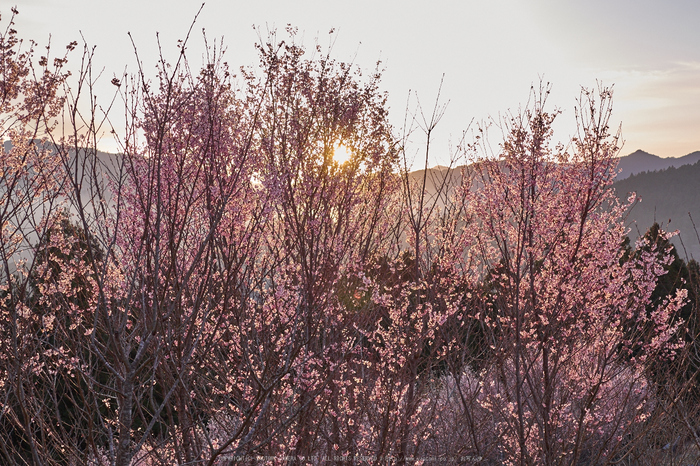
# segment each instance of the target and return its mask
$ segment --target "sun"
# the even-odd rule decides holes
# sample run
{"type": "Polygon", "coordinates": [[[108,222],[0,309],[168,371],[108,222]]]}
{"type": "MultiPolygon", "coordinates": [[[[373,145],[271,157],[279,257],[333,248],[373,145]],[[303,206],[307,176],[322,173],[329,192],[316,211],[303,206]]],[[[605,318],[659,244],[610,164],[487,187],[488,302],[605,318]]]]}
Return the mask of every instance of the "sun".
{"type": "Polygon", "coordinates": [[[350,151],[345,145],[339,144],[334,150],[333,157],[336,162],[341,165],[350,160],[352,155],[350,151]]]}

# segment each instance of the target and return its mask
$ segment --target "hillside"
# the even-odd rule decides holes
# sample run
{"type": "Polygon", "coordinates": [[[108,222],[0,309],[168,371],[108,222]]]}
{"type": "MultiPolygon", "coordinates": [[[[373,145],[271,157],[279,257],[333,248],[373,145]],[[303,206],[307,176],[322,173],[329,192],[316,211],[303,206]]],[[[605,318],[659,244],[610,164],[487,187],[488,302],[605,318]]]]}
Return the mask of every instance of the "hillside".
{"type": "MultiPolygon", "coordinates": [[[[644,234],[655,221],[670,231],[679,230],[681,234],[672,240],[682,258],[686,256],[700,260],[700,240],[696,234],[689,213],[700,229],[700,150],[679,158],[664,159],[642,151],[638,151],[620,159],[621,175],[613,186],[621,200],[626,201],[630,192],[636,192],[641,200],[629,212],[626,223],[630,230],[630,237],[633,242],[640,234],[644,234]]],[[[431,200],[437,191],[436,186],[440,184],[446,174],[446,167],[435,167],[428,170],[426,178],[426,188],[431,200]]],[[[450,193],[458,183],[465,167],[457,167],[449,171],[447,181],[450,193]]],[[[423,178],[423,169],[409,173],[414,182],[420,183],[423,178]]],[[[440,200],[437,205],[443,205],[440,200]]]]}
{"type": "MultiPolygon", "coordinates": [[[[626,200],[629,193],[636,192],[641,199],[629,213],[627,224],[630,229],[630,236],[633,241],[656,221],[667,230],[680,230],[682,236],[673,240],[681,255],[700,259],[700,243],[688,212],[700,228],[700,150],[677,158],[664,158],[639,150],[620,159],[618,168],[622,170],[613,186],[621,200],[626,200]]],[[[428,204],[434,199],[440,185],[446,180],[446,188],[437,203],[443,206],[445,193],[451,194],[460,181],[466,167],[460,166],[452,168],[437,166],[428,170],[425,179],[428,204]]],[[[101,172],[117,170],[118,156],[98,151],[97,158],[101,172]]],[[[423,184],[424,170],[418,170],[408,174],[412,181],[418,185],[423,184]]],[[[83,189],[83,202],[87,202],[89,197],[88,186],[83,189]]],[[[3,148],[7,151],[11,147],[8,141],[4,141],[3,148]]]]}
{"type": "MultiPolygon", "coordinates": [[[[662,225],[666,230],[680,230],[682,237],[674,239],[674,243],[678,249],[680,255],[684,257],[683,243],[688,255],[696,259],[700,259],[700,241],[697,236],[688,212],[700,228],[700,161],[690,165],[685,165],[678,168],[672,166],[663,170],[654,172],[643,172],[618,181],[613,186],[621,199],[626,199],[628,193],[636,192],[641,199],[632,209],[627,222],[632,231],[630,233],[631,239],[635,239],[639,233],[643,234],[655,221],[662,225]]],[[[695,152],[685,157],[689,157],[700,152],[695,152]]]]}
{"type": "Polygon", "coordinates": [[[696,151],[681,157],[669,157],[663,158],[646,152],[641,150],[638,150],[630,154],[619,158],[619,162],[618,169],[621,170],[617,177],[619,181],[627,178],[632,175],[650,171],[664,170],[673,167],[677,168],[686,165],[693,164],[700,161],[700,151],[696,151]]]}

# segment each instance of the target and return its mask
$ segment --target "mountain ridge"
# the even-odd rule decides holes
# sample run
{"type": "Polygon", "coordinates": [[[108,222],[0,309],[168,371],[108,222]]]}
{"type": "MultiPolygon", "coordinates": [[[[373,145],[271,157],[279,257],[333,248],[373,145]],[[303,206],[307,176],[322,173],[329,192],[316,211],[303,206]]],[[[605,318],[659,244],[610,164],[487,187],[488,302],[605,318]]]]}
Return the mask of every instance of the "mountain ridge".
{"type": "Polygon", "coordinates": [[[680,157],[660,157],[639,149],[634,152],[618,158],[618,169],[620,172],[616,178],[617,181],[625,179],[632,175],[647,172],[664,170],[672,167],[677,168],[686,165],[690,165],[694,164],[700,160],[700,151],[695,151],[680,157]]]}
{"type": "Polygon", "coordinates": [[[632,208],[627,217],[627,224],[630,229],[629,235],[632,240],[644,233],[655,221],[668,231],[679,230],[680,236],[673,237],[672,241],[681,257],[700,259],[700,238],[695,226],[700,226],[700,160],[692,164],[685,164],[677,167],[671,166],[663,170],[643,171],[623,179],[617,179],[613,186],[619,198],[624,201],[629,193],[635,192],[640,200],[632,208]]]}

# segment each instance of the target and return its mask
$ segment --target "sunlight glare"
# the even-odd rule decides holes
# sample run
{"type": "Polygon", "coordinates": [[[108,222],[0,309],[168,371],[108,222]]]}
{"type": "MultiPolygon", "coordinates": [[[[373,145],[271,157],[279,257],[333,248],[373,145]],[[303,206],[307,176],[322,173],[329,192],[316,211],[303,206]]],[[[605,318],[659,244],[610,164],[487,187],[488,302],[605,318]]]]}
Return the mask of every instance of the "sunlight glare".
{"type": "Polygon", "coordinates": [[[333,157],[335,161],[341,165],[348,161],[351,157],[351,153],[349,149],[344,145],[340,144],[335,148],[333,157]]]}

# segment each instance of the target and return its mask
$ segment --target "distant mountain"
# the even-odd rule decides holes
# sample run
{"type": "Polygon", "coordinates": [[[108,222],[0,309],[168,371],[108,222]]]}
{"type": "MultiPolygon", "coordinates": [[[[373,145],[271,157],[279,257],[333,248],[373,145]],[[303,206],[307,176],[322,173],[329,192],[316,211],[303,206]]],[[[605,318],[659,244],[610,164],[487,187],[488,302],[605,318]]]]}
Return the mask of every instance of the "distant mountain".
{"type": "MultiPolygon", "coordinates": [[[[700,151],[696,151],[680,157],[660,157],[641,150],[638,150],[628,155],[624,156],[618,158],[618,169],[620,172],[616,178],[616,182],[622,180],[634,175],[646,172],[652,172],[664,170],[673,167],[678,168],[685,165],[690,165],[694,164],[700,160],[700,151]]],[[[428,169],[427,184],[430,191],[448,168],[443,166],[438,166],[428,169]]],[[[418,170],[411,173],[411,177],[417,180],[423,176],[423,170],[418,170]]],[[[459,166],[449,170],[458,174],[463,167],[459,166]]]]}
{"type": "MultiPolygon", "coordinates": [[[[672,166],[663,170],[655,171],[644,170],[640,173],[617,181],[613,185],[618,196],[624,201],[629,193],[634,192],[642,199],[631,210],[626,223],[631,228],[630,237],[633,241],[641,234],[643,235],[654,222],[658,222],[667,231],[680,230],[680,238],[676,237],[673,242],[682,258],[686,255],[700,261],[700,241],[692,222],[700,229],[700,162],[689,165],[672,166]]],[[[700,159],[700,152],[696,152],[675,160],[691,160],[691,156],[700,159]]],[[[628,157],[635,155],[639,161],[648,154],[638,151],[628,157]]]]}
{"type": "MultiPolygon", "coordinates": [[[[666,159],[652,155],[641,150],[620,159],[620,167],[623,171],[613,185],[617,195],[625,203],[630,192],[636,192],[640,199],[629,212],[625,222],[630,229],[629,235],[632,243],[649,229],[656,221],[667,231],[679,230],[681,235],[672,240],[680,256],[700,260],[700,241],[692,221],[700,230],[700,151],[689,154],[683,157],[666,159]]],[[[447,192],[451,193],[460,182],[462,174],[469,172],[469,167],[456,167],[448,171],[445,167],[434,167],[425,172],[421,170],[410,173],[409,177],[419,184],[425,179],[428,198],[433,200],[438,188],[446,175],[447,192]]],[[[437,205],[444,205],[440,198],[437,205]]]]}
{"type": "Polygon", "coordinates": [[[460,185],[461,181],[462,173],[464,166],[448,167],[438,165],[432,168],[428,168],[427,171],[421,169],[409,173],[408,176],[418,187],[425,183],[426,194],[428,194],[428,198],[432,199],[440,190],[441,196],[453,192],[454,188],[460,185]]]}
{"type": "Polygon", "coordinates": [[[700,151],[693,152],[681,157],[673,157],[663,158],[646,152],[641,150],[638,150],[630,154],[619,158],[619,163],[618,167],[621,171],[616,179],[621,180],[627,178],[632,175],[644,172],[663,170],[672,167],[677,168],[684,165],[694,164],[700,160],[700,151]]]}

